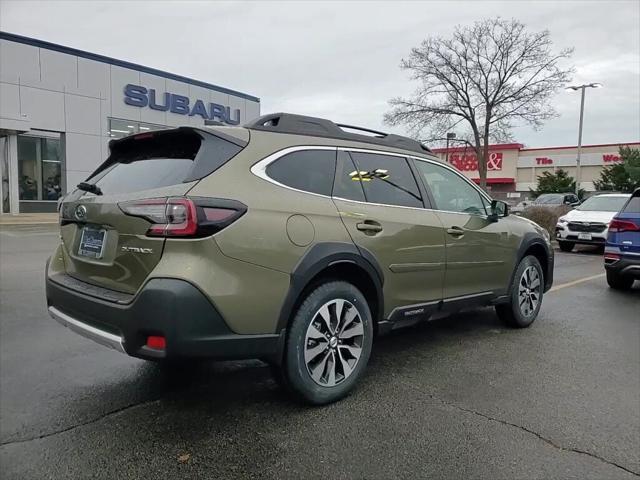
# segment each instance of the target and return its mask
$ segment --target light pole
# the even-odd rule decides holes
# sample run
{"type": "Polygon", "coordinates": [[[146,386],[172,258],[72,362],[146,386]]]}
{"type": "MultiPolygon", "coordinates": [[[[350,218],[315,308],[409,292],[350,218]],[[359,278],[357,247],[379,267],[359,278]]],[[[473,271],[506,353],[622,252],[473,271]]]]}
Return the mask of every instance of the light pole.
{"type": "Polygon", "coordinates": [[[576,163],[576,190],[575,192],[577,196],[579,195],[580,183],[581,152],[584,109],[585,93],[586,88],[601,88],[603,84],[597,83],[593,83],[589,84],[585,84],[565,87],[567,91],[574,91],[581,90],[581,102],[579,123],[578,144],[578,149],[576,163]]]}
{"type": "Polygon", "coordinates": [[[446,135],[446,162],[448,165],[449,161],[449,144],[450,140],[454,140],[456,137],[456,136],[455,132],[448,132],[446,135]]]}

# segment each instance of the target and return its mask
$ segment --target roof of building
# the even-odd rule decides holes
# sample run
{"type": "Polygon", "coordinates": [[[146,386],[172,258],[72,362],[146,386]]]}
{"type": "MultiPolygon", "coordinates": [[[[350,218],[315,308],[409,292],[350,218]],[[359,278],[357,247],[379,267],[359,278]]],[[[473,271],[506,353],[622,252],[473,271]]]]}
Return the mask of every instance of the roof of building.
{"type": "MultiPolygon", "coordinates": [[[[580,147],[584,149],[587,148],[610,147],[631,146],[640,145],[640,142],[617,142],[619,143],[596,144],[587,145],[583,145],[580,147]]],[[[560,146],[550,147],[524,148],[520,151],[529,151],[552,150],[576,149],[577,145],[572,146],[560,146]]]]}
{"type": "MultiPolygon", "coordinates": [[[[520,150],[525,146],[520,143],[505,143],[503,144],[493,144],[489,145],[489,150],[520,150]]],[[[467,152],[473,152],[474,148],[470,145],[466,145],[461,147],[450,147],[448,150],[449,153],[467,152]]],[[[448,148],[433,148],[430,150],[434,153],[446,153],[448,148]]]]}
{"type": "MultiPolygon", "coordinates": [[[[522,152],[549,150],[553,150],[576,149],[578,145],[570,146],[534,147],[524,148],[524,144],[516,143],[505,143],[503,144],[493,144],[489,145],[489,150],[493,151],[498,150],[518,150],[522,152]]],[[[640,142],[620,142],[616,143],[582,145],[581,149],[591,148],[608,147],[631,146],[640,145],[640,142]]],[[[449,153],[455,153],[468,152],[473,153],[474,148],[468,145],[463,147],[450,147],[448,150],[449,153]]],[[[448,148],[433,148],[430,150],[434,153],[446,153],[448,148]]]]}
{"type": "Polygon", "coordinates": [[[0,31],[0,39],[33,46],[80,57],[99,62],[130,69],[197,86],[236,96],[256,102],[260,102],[259,98],[248,94],[194,79],[153,68],[144,66],[130,62],[113,58],[41,40],[11,33],[0,31]]]}

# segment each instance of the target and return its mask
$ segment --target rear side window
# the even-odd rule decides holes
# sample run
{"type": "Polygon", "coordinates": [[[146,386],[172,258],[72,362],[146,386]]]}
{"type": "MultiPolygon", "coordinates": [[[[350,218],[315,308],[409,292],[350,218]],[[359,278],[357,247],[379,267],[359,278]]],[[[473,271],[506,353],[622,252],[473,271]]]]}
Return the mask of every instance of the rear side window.
{"type": "Polygon", "coordinates": [[[116,142],[112,144],[110,157],[106,161],[88,181],[97,185],[104,194],[118,194],[163,187],[200,179],[216,170],[239,152],[243,147],[213,135],[206,134],[204,138],[192,130],[173,130],[132,136],[116,142]]]}
{"type": "Polygon", "coordinates": [[[266,170],[267,175],[274,180],[286,186],[300,190],[329,196],[331,195],[336,165],[336,150],[305,150],[290,153],[269,164],[266,170]]]}
{"type": "Polygon", "coordinates": [[[640,195],[633,195],[629,200],[622,210],[622,212],[627,213],[640,214],[640,195]]]}
{"type": "Polygon", "coordinates": [[[423,207],[422,199],[420,195],[418,186],[411,170],[405,158],[385,155],[354,152],[350,152],[358,170],[366,198],[368,202],[390,205],[413,207],[423,207]]]}

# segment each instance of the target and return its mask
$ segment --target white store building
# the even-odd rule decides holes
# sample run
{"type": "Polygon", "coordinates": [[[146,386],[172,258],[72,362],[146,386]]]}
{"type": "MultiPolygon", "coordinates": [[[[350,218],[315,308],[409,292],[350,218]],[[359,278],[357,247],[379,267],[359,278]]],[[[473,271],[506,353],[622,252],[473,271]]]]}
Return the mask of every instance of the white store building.
{"type": "Polygon", "coordinates": [[[260,115],[260,98],[219,86],[119,60],[22,36],[0,32],[0,171],[2,181],[0,187],[0,213],[54,212],[59,196],[71,190],[108,157],[108,141],[130,134],[179,125],[203,125],[207,119],[233,125],[243,124],[260,115]]]}

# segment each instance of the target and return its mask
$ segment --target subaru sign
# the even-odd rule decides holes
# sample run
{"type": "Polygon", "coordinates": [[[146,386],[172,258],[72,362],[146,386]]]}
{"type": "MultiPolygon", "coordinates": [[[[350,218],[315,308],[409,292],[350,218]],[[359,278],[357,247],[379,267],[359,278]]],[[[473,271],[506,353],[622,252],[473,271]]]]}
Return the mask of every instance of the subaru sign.
{"type": "Polygon", "coordinates": [[[131,84],[127,84],[124,89],[124,102],[128,105],[144,108],[145,107],[160,111],[168,111],[172,113],[191,116],[200,116],[205,120],[214,120],[226,123],[232,125],[240,125],[240,109],[235,109],[232,111],[230,107],[210,102],[207,104],[198,98],[191,106],[189,97],[174,93],[164,92],[159,100],[155,89],[149,89],[143,86],[131,84]]]}

